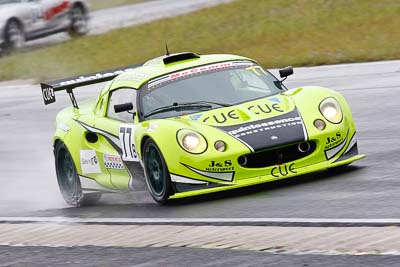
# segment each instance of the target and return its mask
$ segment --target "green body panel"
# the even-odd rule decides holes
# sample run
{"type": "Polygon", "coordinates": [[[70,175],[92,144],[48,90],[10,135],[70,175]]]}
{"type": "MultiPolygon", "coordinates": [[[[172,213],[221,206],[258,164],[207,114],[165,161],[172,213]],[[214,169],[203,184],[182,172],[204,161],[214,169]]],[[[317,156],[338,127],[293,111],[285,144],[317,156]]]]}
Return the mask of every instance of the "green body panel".
{"type": "Polygon", "coordinates": [[[123,145],[119,140],[120,125],[134,125],[133,143],[141,161],[143,157],[142,147],[145,140],[150,137],[162,152],[171,176],[177,176],[207,182],[202,188],[193,191],[175,193],[172,198],[184,197],[202,193],[208,193],[261,183],[295,176],[351,163],[364,157],[363,155],[356,155],[340,160],[340,158],[349,148],[356,131],[349,106],[341,94],[323,87],[303,87],[284,91],[280,94],[231,106],[165,119],[157,119],[139,122],[137,117],[129,124],[106,117],[109,92],[122,87],[138,88],[149,80],[167,73],[196,66],[220,61],[250,59],[229,55],[209,55],[196,59],[170,64],[166,66],[160,63],[161,58],[155,59],[136,69],[122,74],[107,84],[96,99],[79,104],[80,109],[66,108],[58,114],[56,122],[57,126],[54,141],[61,141],[65,143],[71,154],[79,174],[94,180],[103,187],[111,190],[128,191],[131,179],[139,179],[134,172],[128,171],[126,163],[123,169],[106,169],[105,156],[119,156],[123,145]],[[255,122],[287,114],[294,111],[298,111],[303,121],[308,140],[316,143],[315,151],[309,155],[291,162],[260,168],[244,168],[238,162],[239,157],[251,153],[251,149],[236,138],[220,129],[227,126],[239,125],[249,122],[255,122]],[[198,132],[206,139],[208,147],[203,154],[192,154],[184,150],[177,141],[177,132],[182,129],[189,129],[198,132]],[[343,120],[336,124],[328,122],[319,111],[320,102],[329,97],[333,97],[339,102],[343,113],[343,120]],[[100,169],[99,173],[83,173],[81,154],[82,149],[95,151],[100,169]],[[212,178],[202,174],[202,172],[225,173],[233,173],[233,181],[212,178]],[[108,134],[95,133],[99,140],[90,143],[85,136],[92,131],[91,127],[108,134]],[[326,150],[337,146],[342,148],[329,161],[326,156],[326,150]],[[226,151],[222,152],[216,150],[213,143],[222,139],[227,145],[226,151]],[[313,126],[316,119],[324,120],[326,128],[322,131],[313,126]]]}
{"type": "MultiPolygon", "coordinates": [[[[231,168],[235,171],[235,181],[262,176],[269,175],[274,167],[251,169],[241,167],[237,162],[238,156],[251,152],[248,148],[236,139],[222,131],[207,124],[200,122],[190,120],[187,116],[178,118],[158,120],[153,120],[140,125],[135,134],[135,142],[140,143],[144,136],[152,137],[160,148],[166,160],[170,172],[184,176],[212,182],[221,182],[215,179],[206,178],[182,166],[182,163],[200,170],[205,170],[209,167],[211,159],[217,162],[224,162],[231,159],[232,164],[231,168]],[[194,129],[199,133],[206,137],[208,144],[212,146],[217,140],[224,140],[228,145],[228,149],[224,152],[219,152],[212,148],[199,155],[190,154],[183,150],[174,139],[176,139],[176,132],[181,129],[194,129]],[[151,127],[151,131],[148,130],[150,125],[157,125],[157,127],[151,127]]],[[[326,139],[331,136],[335,136],[339,132],[343,138],[336,141],[337,142],[343,141],[346,135],[350,137],[355,133],[354,124],[350,112],[346,108],[343,123],[337,124],[328,124],[324,131],[317,130],[313,125],[314,119],[322,119],[323,117],[318,108],[319,103],[324,99],[332,95],[333,91],[319,87],[309,87],[290,90],[281,96],[283,105],[278,106],[287,113],[292,110],[295,102],[305,122],[309,137],[308,140],[314,140],[317,144],[317,148],[314,153],[295,162],[295,169],[320,163],[326,161],[324,152],[326,139]],[[304,107],[299,103],[303,103],[304,107]]],[[[245,103],[236,107],[229,107],[216,109],[203,113],[202,117],[210,117],[235,110],[241,119],[229,119],[223,125],[239,124],[248,121],[255,121],[260,119],[277,115],[276,111],[269,114],[256,114],[248,111],[248,106],[256,106],[257,103],[265,103],[269,101],[264,99],[245,103]]],[[[215,120],[210,119],[210,125],[216,125],[215,120]]],[[[341,155],[339,154],[329,161],[333,162],[341,155]]],[[[350,143],[350,138],[346,141],[350,143]]],[[[338,94],[335,93],[336,98],[338,94]]]]}
{"type": "MultiPolygon", "coordinates": [[[[54,139],[56,141],[60,140],[65,143],[75,163],[78,173],[86,177],[94,180],[98,183],[106,188],[114,190],[128,190],[129,175],[127,170],[111,170],[105,168],[104,163],[103,155],[118,155],[118,153],[103,135],[97,135],[98,139],[97,143],[91,143],[86,140],[85,135],[89,132],[76,121],[78,120],[91,126],[95,126],[95,122],[99,119],[97,116],[92,115],[95,105],[95,101],[91,100],[81,104],[79,109],[68,108],[59,113],[56,120],[56,125],[62,124],[70,126],[70,130],[67,132],[64,130],[57,127],[54,139]],[[84,174],[80,162],[81,162],[80,153],[81,150],[95,150],[101,171],[100,173],[94,173],[84,174]],[[111,175],[118,179],[111,180],[111,175]]],[[[113,128],[108,126],[105,128],[113,128]]]]}

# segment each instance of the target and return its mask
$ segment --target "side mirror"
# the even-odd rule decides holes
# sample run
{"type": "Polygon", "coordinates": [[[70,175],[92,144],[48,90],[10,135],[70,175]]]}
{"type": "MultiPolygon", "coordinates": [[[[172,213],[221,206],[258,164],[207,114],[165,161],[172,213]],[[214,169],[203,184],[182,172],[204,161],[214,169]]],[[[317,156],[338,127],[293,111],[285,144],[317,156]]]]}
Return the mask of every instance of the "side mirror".
{"type": "Polygon", "coordinates": [[[286,67],[282,69],[279,70],[279,73],[281,78],[285,78],[286,80],[286,78],[294,73],[293,68],[292,66],[287,66],[289,67],[286,67]]]}
{"type": "Polygon", "coordinates": [[[128,102],[126,103],[114,105],[114,109],[115,113],[118,113],[130,111],[133,109],[133,104],[132,102],[128,102]]]}

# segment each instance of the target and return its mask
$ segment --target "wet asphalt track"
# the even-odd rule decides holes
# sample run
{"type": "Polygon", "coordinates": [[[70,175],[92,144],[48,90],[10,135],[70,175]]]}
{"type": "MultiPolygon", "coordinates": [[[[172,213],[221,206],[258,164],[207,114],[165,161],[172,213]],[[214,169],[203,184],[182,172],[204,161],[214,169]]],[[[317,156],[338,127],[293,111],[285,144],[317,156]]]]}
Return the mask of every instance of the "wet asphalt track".
{"type": "Polygon", "coordinates": [[[27,266],[31,267],[38,266],[86,266],[134,266],[138,267],[153,266],[236,266],[244,267],[257,266],[302,266],[307,267],[328,266],[332,267],[363,266],[372,266],[393,267],[398,266],[398,256],[392,256],[372,255],[362,256],[330,255],[290,255],[274,254],[263,252],[196,249],[182,248],[119,248],[97,247],[74,247],[70,248],[66,247],[53,248],[45,247],[4,247],[0,246],[0,264],[3,266],[27,266]]]}
{"type": "MultiPolygon", "coordinates": [[[[340,65],[306,68],[296,68],[294,76],[290,77],[287,85],[291,87],[303,85],[321,85],[338,90],[344,94],[352,108],[358,132],[360,153],[368,154],[367,158],[350,166],[346,172],[331,173],[325,171],[284,181],[248,188],[173,202],[167,206],[160,207],[155,204],[145,191],[126,195],[106,195],[98,207],[67,208],[60,196],[56,182],[51,143],[56,113],[65,106],[69,105],[69,98],[61,93],[57,93],[57,103],[44,107],[39,86],[1,84],[0,113],[0,216],[66,216],[89,217],[167,217],[172,218],[211,217],[316,218],[400,218],[400,186],[399,165],[400,142],[398,138],[400,130],[400,61],[340,65]]],[[[78,101],[95,94],[100,87],[95,86],[76,90],[78,101]]]]}

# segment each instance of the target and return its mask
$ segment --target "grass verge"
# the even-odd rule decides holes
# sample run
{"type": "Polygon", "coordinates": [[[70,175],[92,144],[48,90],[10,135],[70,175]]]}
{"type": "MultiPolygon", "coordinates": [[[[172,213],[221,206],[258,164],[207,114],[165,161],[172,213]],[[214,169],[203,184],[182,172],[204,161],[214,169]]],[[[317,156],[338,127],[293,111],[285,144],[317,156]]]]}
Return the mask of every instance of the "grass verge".
{"type": "Polygon", "coordinates": [[[38,50],[0,58],[0,80],[35,77],[38,81],[58,78],[141,62],[164,53],[164,46],[167,41],[171,52],[190,51],[201,53],[229,53],[238,54],[254,58],[267,67],[314,65],[392,59],[400,59],[400,29],[395,25],[400,25],[400,2],[396,0],[349,0],[287,0],[283,6],[281,0],[242,0],[170,19],[166,19],[135,27],[116,30],[100,36],[90,36],[38,50]]]}
{"type": "Polygon", "coordinates": [[[90,5],[90,8],[92,11],[102,9],[108,8],[125,5],[139,3],[139,2],[152,1],[150,0],[112,0],[114,1],[106,0],[91,0],[89,1],[90,5]]]}

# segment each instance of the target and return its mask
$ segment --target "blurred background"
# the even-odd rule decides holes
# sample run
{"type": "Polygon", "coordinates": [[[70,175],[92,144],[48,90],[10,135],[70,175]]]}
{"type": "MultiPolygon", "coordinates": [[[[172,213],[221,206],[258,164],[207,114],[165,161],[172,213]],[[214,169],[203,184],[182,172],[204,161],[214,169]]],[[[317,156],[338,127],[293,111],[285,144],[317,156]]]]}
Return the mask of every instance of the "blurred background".
{"type": "MultiPolygon", "coordinates": [[[[272,0],[191,0],[187,1],[171,0],[146,1],[142,0],[120,0],[116,1],[96,0],[82,1],[87,7],[88,21],[87,30],[77,34],[65,28],[66,33],[61,33],[39,40],[28,41],[13,51],[4,52],[0,60],[0,80],[31,79],[38,81],[58,78],[142,62],[163,54],[166,42],[172,52],[191,51],[204,54],[209,53],[227,53],[238,54],[257,59],[268,68],[290,65],[303,66],[396,59],[400,57],[400,32],[397,25],[400,25],[400,2],[396,0],[375,1],[371,0],[290,0],[286,1],[272,0]]],[[[34,23],[50,28],[69,16],[61,14],[69,10],[62,8],[66,1],[72,9],[73,1],[49,0],[24,1],[13,0],[1,0],[0,12],[11,14],[17,5],[35,13],[34,23]],[[31,8],[32,3],[44,6],[31,8]],[[46,23],[39,22],[47,19],[46,23]]],[[[3,16],[1,29],[7,24],[6,16],[3,16]]],[[[23,25],[22,28],[27,29],[29,25],[23,25]]]]}

